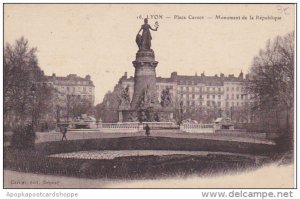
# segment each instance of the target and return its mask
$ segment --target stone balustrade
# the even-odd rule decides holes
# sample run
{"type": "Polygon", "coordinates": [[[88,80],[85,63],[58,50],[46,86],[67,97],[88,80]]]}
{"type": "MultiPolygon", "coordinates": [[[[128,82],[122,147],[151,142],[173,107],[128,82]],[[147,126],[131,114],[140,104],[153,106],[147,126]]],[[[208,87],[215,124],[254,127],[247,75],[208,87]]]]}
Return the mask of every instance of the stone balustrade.
{"type": "Polygon", "coordinates": [[[175,129],[180,127],[175,123],[173,122],[144,122],[142,123],[143,127],[146,127],[147,123],[150,128],[151,129],[175,129]]]}
{"type": "Polygon", "coordinates": [[[152,129],[179,129],[179,127],[176,123],[172,122],[143,122],[142,124],[138,122],[120,122],[118,123],[98,123],[96,128],[80,129],[70,128],[69,131],[73,132],[77,131],[92,132],[114,133],[135,133],[141,131],[145,128],[147,123],[151,130],[152,129]]]}
{"type": "Polygon", "coordinates": [[[114,132],[119,133],[117,132],[124,133],[133,133],[137,132],[141,130],[141,128],[138,122],[125,122],[123,123],[102,123],[98,125],[99,128],[101,132],[108,133],[114,132]]]}
{"type": "MultiPolygon", "coordinates": [[[[120,122],[118,123],[99,123],[97,129],[85,129],[84,131],[96,131],[106,133],[136,133],[140,131],[143,131],[147,124],[151,129],[178,129],[179,127],[176,123],[172,122],[143,122],[142,124],[138,122],[120,122]]],[[[245,133],[245,130],[238,129],[234,130],[224,129],[217,129],[215,125],[213,124],[199,124],[189,123],[185,123],[180,125],[180,130],[185,132],[192,133],[241,133],[241,132],[245,133]]],[[[71,130],[78,131],[82,131],[84,130],[82,129],[73,129],[71,130]]]]}
{"type": "Polygon", "coordinates": [[[194,133],[214,133],[215,129],[214,130],[214,125],[212,124],[199,124],[187,123],[183,123],[185,124],[180,125],[180,130],[185,131],[183,132],[194,133]]]}

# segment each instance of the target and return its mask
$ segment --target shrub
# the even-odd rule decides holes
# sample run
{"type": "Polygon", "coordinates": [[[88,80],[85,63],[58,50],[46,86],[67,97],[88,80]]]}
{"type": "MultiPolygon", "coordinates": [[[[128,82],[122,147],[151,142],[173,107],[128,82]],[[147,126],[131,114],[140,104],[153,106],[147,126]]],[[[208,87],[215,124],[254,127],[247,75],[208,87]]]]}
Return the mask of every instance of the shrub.
{"type": "Polygon", "coordinates": [[[28,124],[24,126],[18,126],[18,127],[14,129],[11,142],[11,146],[14,148],[23,149],[27,149],[34,148],[35,140],[36,136],[34,130],[33,132],[32,125],[30,124],[28,124]]]}

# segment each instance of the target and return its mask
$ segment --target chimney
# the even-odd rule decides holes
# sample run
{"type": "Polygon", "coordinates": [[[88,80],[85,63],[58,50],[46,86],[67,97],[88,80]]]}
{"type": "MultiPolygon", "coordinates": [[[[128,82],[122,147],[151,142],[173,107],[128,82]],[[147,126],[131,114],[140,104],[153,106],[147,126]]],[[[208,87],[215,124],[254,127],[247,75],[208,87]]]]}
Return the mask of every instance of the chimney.
{"type": "Polygon", "coordinates": [[[222,73],[220,73],[220,77],[223,78],[224,78],[224,74],[222,73]]]}
{"type": "Polygon", "coordinates": [[[90,80],[91,76],[90,75],[86,75],[85,79],[88,80],[90,80]]]}
{"type": "Polygon", "coordinates": [[[52,77],[56,77],[56,74],[54,73],[53,72],[52,77]]]}
{"type": "Polygon", "coordinates": [[[125,76],[127,80],[127,72],[125,72],[124,74],[124,78],[125,76]]]}
{"type": "Polygon", "coordinates": [[[172,72],[171,75],[171,79],[175,79],[177,76],[177,72],[172,72]]]}
{"type": "Polygon", "coordinates": [[[205,76],[204,71],[202,74],[201,72],[201,77],[204,77],[205,76]]]}
{"type": "Polygon", "coordinates": [[[243,79],[243,74],[242,69],[239,75],[239,79],[243,79]]]}

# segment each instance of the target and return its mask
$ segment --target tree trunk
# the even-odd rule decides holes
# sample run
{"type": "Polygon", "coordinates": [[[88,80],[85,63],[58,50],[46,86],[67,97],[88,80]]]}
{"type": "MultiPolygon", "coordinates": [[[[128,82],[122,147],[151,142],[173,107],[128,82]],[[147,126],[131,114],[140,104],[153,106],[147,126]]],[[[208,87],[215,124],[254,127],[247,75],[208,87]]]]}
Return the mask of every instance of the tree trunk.
{"type": "Polygon", "coordinates": [[[275,113],[276,120],[277,126],[277,131],[281,130],[281,129],[280,121],[278,111],[276,108],[275,113]]]}
{"type": "Polygon", "coordinates": [[[289,107],[287,107],[286,112],[286,132],[287,130],[286,134],[288,143],[286,144],[288,144],[287,148],[289,149],[293,149],[294,137],[293,132],[294,134],[293,130],[290,125],[290,112],[291,108],[289,107]]]}

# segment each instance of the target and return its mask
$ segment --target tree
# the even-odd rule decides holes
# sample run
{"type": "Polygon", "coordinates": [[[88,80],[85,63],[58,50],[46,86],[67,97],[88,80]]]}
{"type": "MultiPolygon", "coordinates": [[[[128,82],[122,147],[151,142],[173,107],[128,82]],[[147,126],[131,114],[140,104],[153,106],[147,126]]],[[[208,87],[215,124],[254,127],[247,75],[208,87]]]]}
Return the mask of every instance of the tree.
{"type": "Polygon", "coordinates": [[[43,122],[47,124],[48,127],[48,122],[54,122],[56,117],[56,108],[57,104],[55,98],[55,90],[53,87],[49,86],[44,82],[37,82],[35,85],[36,89],[35,94],[34,105],[33,103],[34,108],[33,119],[35,123],[36,126],[39,127],[41,122],[43,122]]]}
{"type": "MultiPolygon", "coordinates": [[[[40,106],[44,105],[41,98],[41,91],[39,86],[37,86],[37,92],[33,94],[31,90],[32,84],[37,85],[35,84],[41,83],[44,77],[43,71],[39,68],[37,59],[36,54],[37,48],[29,48],[28,41],[23,37],[19,38],[21,39],[16,40],[15,45],[11,46],[8,42],[4,49],[4,84],[3,88],[4,100],[4,123],[5,128],[8,128],[15,124],[24,125],[24,122],[28,121],[32,116],[33,106],[35,105],[40,106]],[[37,104],[32,100],[36,99],[37,104]]],[[[42,107],[37,107],[36,111],[37,110],[42,110],[42,107]]]]}
{"type": "Polygon", "coordinates": [[[40,121],[51,116],[52,105],[51,101],[53,96],[53,88],[47,85],[44,74],[38,65],[38,62],[36,54],[37,49],[29,47],[28,42],[29,41],[22,37],[16,41],[14,45],[7,43],[4,49],[4,84],[3,88],[4,100],[4,125],[5,131],[9,130],[13,130],[12,145],[13,147],[22,148],[30,148],[34,147],[35,137],[35,132],[40,121]]]}
{"type": "Polygon", "coordinates": [[[293,112],[294,104],[294,39],[294,32],[291,32],[283,37],[279,36],[272,40],[268,40],[264,50],[260,50],[259,55],[255,56],[250,71],[250,80],[247,88],[250,93],[253,96],[254,104],[253,108],[257,110],[266,111],[272,114],[274,111],[282,117],[280,113],[284,110],[286,119],[286,131],[292,135],[291,120],[290,116],[293,112]]]}
{"type": "Polygon", "coordinates": [[[113,92],[109,91],[105,94],[102,104],[103,108],[103,112],[102,117],[103,122],[117,122],[118,120],[118,112],[122,99],[122,86],[119,84],[117,84],[114,88],[113,92]]]}
{"type": "Polygon", "coordinates": [[[78,96],[74,96],[68,95],[67,98],[67,102],[68,110],[69,114],[68,115],[72,117],[78,117],[82,115],[83,114],[92,114],[93,110],[93,106],[90,100],[86,99],[78,98],[78,96]]]}
{"type": "Polygon", "coordinates": [[[95,117],[98,123],[99,122],[101,118],[102,121],[104,117],[104,108],[105,108],[103,103],[99,103],[101,104],[97,104],[95,107],[95,117]]]}

